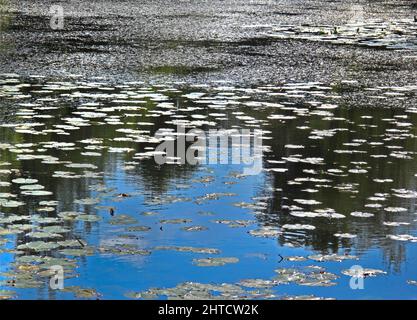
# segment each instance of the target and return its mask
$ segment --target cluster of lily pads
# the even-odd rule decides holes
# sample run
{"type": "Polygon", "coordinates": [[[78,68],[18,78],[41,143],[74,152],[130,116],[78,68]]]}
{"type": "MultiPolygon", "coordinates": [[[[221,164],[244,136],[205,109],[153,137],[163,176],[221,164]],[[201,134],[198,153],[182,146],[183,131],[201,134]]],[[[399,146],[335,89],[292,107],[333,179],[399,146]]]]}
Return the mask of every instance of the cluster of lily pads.
{"type": "MultiPolygon", "coordinates": [[[[128,292],[125,296],[135,299],[155,299],[163,297],[170,299],[182,300],[193,299],[218,299],[231,300],[254,299],[273,299],[296,300],[313,300],[330,299],[311,295],[297,296],[282,294],[277,294],[273,289],[274,287],[292,284],[296,284],[302,286],[314,286],[327,287],[337,285],[334,281],[339,277],[335,274],[326,271],[323,267],[315,265],[312,265],[300,268],[280,268],[275,270],[277,275],[270,279],[244,279],[236,283],[208,284],[189,282],[181,283],[172,288],[151,288],[142,292],[128,292]]],[[[359,272],[348,270],[343,270],[342,274],[347,276],[364,277],[372,277],[386,272],[376,269],[364,269],[359,272]]]]}

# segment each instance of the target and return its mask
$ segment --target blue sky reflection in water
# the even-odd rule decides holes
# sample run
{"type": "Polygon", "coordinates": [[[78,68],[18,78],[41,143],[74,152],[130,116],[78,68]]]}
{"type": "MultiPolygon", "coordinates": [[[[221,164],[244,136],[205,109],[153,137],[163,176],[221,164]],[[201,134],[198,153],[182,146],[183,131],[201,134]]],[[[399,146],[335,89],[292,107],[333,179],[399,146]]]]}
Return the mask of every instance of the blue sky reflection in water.
{"type": "MultiPolygon", "coordinates": [[[[1,173],[1,289],[13,291],[16,298],[71,299],[84,288],[80,297],[109,299],[125,299],[132,292],[160,298],[206,295],[229,297],[274,298],[311,295],[327,298],[416,298],[417,287],[406,282],[417,278],[414,268],[415,204],[416,165],[414,161],[416,110],[412,107],[392,109],[382,105],[353,108],[340,102],[347,87],[313,83],[292,84],[251,88],[220,87],[198,88],[175,86],[148,87],[138,84],[117,85],[71,80],[55,83],[9,75],[2,78],[0,93],[3,106],[0,131],[1,173]],[[264,172],[255,176],[242,176],[243,165],[156,165],[151,156],[156,144],[151,135],[159,128],[175,127],[179,119],[190,127],[208,128],[258,128],[264,131],[264,144],[271,149],[264,156],[264,172]],[[49,258],[66,258],[76,276],[65,280],[65,286],[71,292],[48,289],[47,262],[49,258]],[[352,290],[349,286],[350,277],[341,273],[353,265],[382,270],[388,274],[365,276],[365,290],[352,290]],[[342,258],[353,254],[357,259],[322,262],[314,260],[316,254],[337,254],[342,258]],[[94,254],[74,256],[67,250],[78,250],[88,247],[94,254]],[[218,266],[201,266],[221,261],[205,258],[234,258],[218,266]],[[180,284],[188,282],[203,284],[204,289],[195,289],[180,284]],[[206,288],[222,284],[231,285],[222,292],[206,288]],[[24,192],[28,189],[53,192],[45,195],[24,192]],[[200,225],[201,230],[191,231],[183,228],[200,225]],[[293,261],[293,256],[301,256],[305,261],[293,261]],[[38,251],[39,241],[46,249],[38,251]],[[36,179],[36,183],[18,179],[36,179]],[[58,201],[53,204],[39,201],[58,201]]],[[[376,101],[378,95],[398,93],[398,88],[371,88],[376,101]]],[[[416,87],[403,87],[401,97],[416,95],[416,87]]]]}

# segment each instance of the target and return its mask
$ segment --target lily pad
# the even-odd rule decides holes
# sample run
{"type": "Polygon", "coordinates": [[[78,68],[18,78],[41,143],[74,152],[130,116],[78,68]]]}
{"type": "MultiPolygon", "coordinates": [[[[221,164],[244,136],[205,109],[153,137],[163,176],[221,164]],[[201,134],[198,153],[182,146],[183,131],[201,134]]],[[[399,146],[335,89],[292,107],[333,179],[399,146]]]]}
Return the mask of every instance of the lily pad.
{"type": "Polygon", "coordinates": [[[17,246],[17,249],[22,250],[45,251],[47,251],[58,248],[60,244],[52,242],[37,241],[33,241],[35,242],[30,242],[20,245],[17,246]]]}
{"type": "Polygon", "coordinates": [[[100,294],[94,289],[88,288],[84,288],[77,286],[68,286],[70,287],[66,287],[61,291],[65,292],[69,292],[74,293],[77,298],[82,298],[91,299],[100,297],[100,294]]]}
{"type": "Polygon", "coordinates": [[[115,225],[125,225],[138,223],[138,220],[133,217],[129,215],[120,214],[110,219],[109,223],[115,225]]]}

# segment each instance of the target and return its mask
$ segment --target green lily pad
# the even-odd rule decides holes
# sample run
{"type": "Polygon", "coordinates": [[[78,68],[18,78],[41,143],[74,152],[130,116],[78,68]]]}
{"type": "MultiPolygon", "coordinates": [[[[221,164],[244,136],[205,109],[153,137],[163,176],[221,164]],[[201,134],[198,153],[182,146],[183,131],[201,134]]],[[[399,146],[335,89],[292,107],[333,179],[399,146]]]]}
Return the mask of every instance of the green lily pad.
{"type": "Polygon", "coordinates": [[[167,219],[165,220],[160,220],[160,223],[163,224],[176,224],[189,223],[193,221],[189,219],[167,219]]]}
{"type": "Polygon", "coordinates": [[[32,238],[40,238],[38,239],[45,238],[62,238],[62,235],[54,233],[44,232],[31,232],[26,235],[32,238]]]}
{"type": "Polygon", "coordinates": [[[59,253],[63,255],[72,256],[90,256],[94,254],[94,248],[88,247],[84,247],[82,248],[73,249],[73,248],[59,250],[59,253]]]}
{"type": "Polygon", "coordinates": [[[378,269],[367,268],[363,268],[359,269],[350,269],[342,270],[341,273],[348,276],[353,277],[365,278],[366,277],[373,277],[379,275],[386,274],[386,272],[378,269]]]}
{"type": "Polygon", "coordinates": [[[100,201],[100,199],[96,198],[84,198],[86,199],[82,199],[74,200],[74,203],[84,205],[94,205],[99,203],[100,201]]]}
{"type": "Polygon", "coordinates": [[[151,251],[143,249],[130,248],[118,247],[107,247],[103,246],[98,248],[99,251],[104,254],[126,255],[150,255],[151,251]]]}
{"type": "Polygon", "coordinates": [[[26,190],[21,192],[22,195],[35,196],[48,196],[53,194],[52,192],[43,190],[26,190]]]}
{"type": "Polygon", "coordinates": [[[138,223],[138,220],[128,215],[121,214],[116,216],[111,219],[110,219],[109,223],[115,225],[122,225],[133,224],[138,223]]]}
{"type": "Polygon", "coordinates": [[[36,179],[30,179],[20,178],[16,178],[18,179],[13,179],[12,182],[18,184],[34,184],[38,182],[38,180],[36,179]]]}
{"type": "Polygon", "coordinates": [[[75,220],[83,221],[88,222],[97,222],[103,219],[100,216],[96,215],[91,215],[83,214],[75,217],[75,220]]]}
{"type": "Polygon", "coordinates": [[[131,232],[145,232],[151,230],[151,228],[147,226],[130,226],[132,227],[128,227],[124,230],[131,232]]]}
{"type": "Polygon", "coordinates": [[[37,184],[29,184],[25,185],[21,185],[20,188],[22,190],[43,190],[45,187],[41,185],[37,184]]]}
{"type": "Polygon", "coordinates": [[[77,298],[83,298],[90,299],[97,298],[101,295],[94,289],[88,288],[82,288],[78,286],[68,286],[70,287],[66,287],[61,291],[65,292],[69,292],[74,293],[77,298]]]}
{"type": "Polygon", "coordinates": [[[153,248],[155,249],[153,250],[166,250],[184,252],[202,253],[205,254],[219,254],[220,252],[220,250],[211,248],[203,248],[189,247],[183,246],[185,247],[177,246],[158,246],[153,248]]]}
{"type": "Polygon", "coordinates": [[[204,226],[186,226],[188,227],[183,227],[180,229],[188,232],[203,231],[208,230],[208,228],[204,226]]]}
{"type": "Polygon", "coordinates": [[[64,219],[65,220],[74,220],[77,216],[86,214],[82,212],[70,211],[64,211],[59,213],[58,212],[58,216],[64,219]]]}
{"type": "Polygon", "coordinates": [[[194,259],[193,262],[195,264],[198,266],[204,267],[217,266],[222,266],[228,264],[238,263],[239,261],[239,259],[238,258],[230,257],[225,257],[223,258],[210,258],[194,259]]]}

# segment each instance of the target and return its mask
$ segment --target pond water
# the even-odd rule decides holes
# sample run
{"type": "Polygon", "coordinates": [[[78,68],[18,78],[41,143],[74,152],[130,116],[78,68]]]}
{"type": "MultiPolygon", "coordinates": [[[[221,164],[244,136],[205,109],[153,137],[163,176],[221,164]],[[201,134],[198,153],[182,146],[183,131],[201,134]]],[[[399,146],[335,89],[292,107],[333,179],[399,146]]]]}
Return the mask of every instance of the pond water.
{"type": "Polygon", "coordinates": [[[417,86],[363,88],[353,82],[272,84],[254,87],[237,87],[224,83],[186,85],[181,83],[146,84],[138,82],[112,83],[73,77],[58,82],[38,76],[26,77],[5,73],[0,80],[0,297],[6,299],[148,299],[240,298],[259,299],[334,298],[338,299],[417,298],[416,243],[416,199],[417,165],[414,159],[417,149],[416,130],[417,108],[409,102],[416,97],[417,86]],[[261,173],[253,175],[244,174],[245,164],[179,164],[174,161],[159,166],[154,159],[156,146],[161,142],[154,135],[158,129],[175,130],[178,123],[189,129],[246,129],[262,131],[263,156],[261,173]],[[50,266],[62,266],[64,270],[64,290],[50,288],[50,280],[55,274],[50,266]],[[362,106],[345,103],[344,96],[359,90],[371,103],[362,106]],[[352,266],[362,267],[363,289],[352,289],[352,266]],[[400,107],[395,108],[385,105],[387,98],[400,107]]]}

